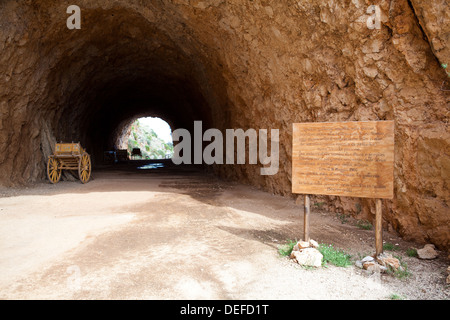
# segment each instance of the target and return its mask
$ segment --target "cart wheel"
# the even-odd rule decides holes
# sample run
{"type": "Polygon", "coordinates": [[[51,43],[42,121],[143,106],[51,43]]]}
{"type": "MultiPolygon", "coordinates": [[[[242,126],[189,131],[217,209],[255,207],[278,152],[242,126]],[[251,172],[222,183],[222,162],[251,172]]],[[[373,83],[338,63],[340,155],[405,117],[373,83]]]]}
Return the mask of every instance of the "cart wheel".
{"type": "Polygon", "coordinates": [[[91,172],[91,162],[89,154],[85,153],[83,153],[79,161],[79,166],[78,171],[80,180],[83,184],[88,182],[90,178],[91,172]]]}
{"type": "Polygon", "coordinates": [[[55,184],[56,183],[60,181],[61,175],[62,170],[59,167],[59,162],[56,158],[52,157],[50,157],[48,161],[47,168],[47,176],[51,183],[55,184]]]}

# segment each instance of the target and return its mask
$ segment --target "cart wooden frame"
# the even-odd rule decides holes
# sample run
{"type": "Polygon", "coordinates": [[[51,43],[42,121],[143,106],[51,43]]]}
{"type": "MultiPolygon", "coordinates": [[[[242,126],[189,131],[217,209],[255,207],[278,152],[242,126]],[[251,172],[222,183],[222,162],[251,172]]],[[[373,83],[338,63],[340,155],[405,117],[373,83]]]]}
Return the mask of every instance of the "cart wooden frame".
{"type": "Polygon", "coordinates": [[[50,182],[54,184],[61,180],[62,170],[73,170],[78,171],[78,175],[80,180],[83,184],[89,182],[91,175],[91,162],[90,155],[81,147],[80,143],[55,143],[55,150],[54,154],[49,156],[47,167],[47,176],[50,182]]]}

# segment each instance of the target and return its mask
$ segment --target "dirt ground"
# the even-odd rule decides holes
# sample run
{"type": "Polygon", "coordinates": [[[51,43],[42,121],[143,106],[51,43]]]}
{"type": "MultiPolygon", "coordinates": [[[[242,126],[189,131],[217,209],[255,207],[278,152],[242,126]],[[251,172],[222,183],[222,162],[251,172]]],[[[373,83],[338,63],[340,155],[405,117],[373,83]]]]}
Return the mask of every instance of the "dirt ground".
{"type": "MultiPolygon", "coordinates": [[[[420,246],[402,240],[393,234],[384,231],[384,241],[399,246],[394,253],[407,265],[410,276],[402,280],[390,275],[368,274],[354,266],[343,268],[331,266],[315,269],[303,268],[278,254],[278,247],[290,239],[301,239],[303,229],[302,208],[292,199],[273,195],[239,183],[226,182],[192,168],[137,170],[132,167],[116,167],[94,171],[92,181],[85,185],[75,181],[62,181],[55,185],[41,183],[22,189],[0,188],[0,299],[11,299],[241,299],[271,300],[286,299],[390,299],[395,295],[404,299],[449,299],[449,288],[445,283],[448,254],[442,251],[437,260],[426,261],[406,256],[406,249],[420,246]]],[[[311,237],[320,243],[331,244],[350,253],[354,261],[374,252],[374,231],[359,229],[350,218],[345,224],[332,213],[313,211],[311,217],[311,237]]]]}

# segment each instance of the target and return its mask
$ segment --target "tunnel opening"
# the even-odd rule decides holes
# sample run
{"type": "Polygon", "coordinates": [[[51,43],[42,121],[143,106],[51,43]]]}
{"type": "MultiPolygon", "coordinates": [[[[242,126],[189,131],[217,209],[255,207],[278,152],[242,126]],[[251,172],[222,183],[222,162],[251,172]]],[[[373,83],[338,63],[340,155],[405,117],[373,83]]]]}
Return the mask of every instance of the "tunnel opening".
{"type": "MultiPolygon", "coordinates": [[[[44,122],[40,140],[43,164],[51,152],[56,141],[79,141],[91,155],[93,167],[101,165],[105,158],[105,153],[116,148],[132,151],[126,144],[126,134],[134,120],[144,117],[158,117],[166,119],[172,129],[181,128],[193,130],[194,120],[200,120],[211,128],[215,122],[214,117],[223,123],[226,118],[227,99],[221,74],[211,68],[210,57],[205,61],[195,42],[181,43],[159,25],[154,24],[137,12],[124,8],[107,10],[86,10],[83,14],[84,27],[76,34],[60,30],[63,38],[56,43],[50,38],[44,41],[45,49],[53,44],[61,48],[57,56],[53,56],[54,64],[46,80],[47,85],[43,93],[46,100],[45,105],[39,110],[44,122]],[[142,36],[149,33],[149,37],[142,36]]],[[[143,153],[151,152],[143,146],[143,153]]],[[[170,151],[162,157],[171,157],[170,151]]]]}
{"type": "Polygon", "coordinates": [[[133,156],[138,156],[138,159],[145,160],[172,159],[173,153],[173,146],[172,131],[169,124],[161,118],[153,117],[143,117],[135,120],[124,130],[124,134],[116,141],[115,150],[127,150],[128,159],[133,159],[133,156]]]}

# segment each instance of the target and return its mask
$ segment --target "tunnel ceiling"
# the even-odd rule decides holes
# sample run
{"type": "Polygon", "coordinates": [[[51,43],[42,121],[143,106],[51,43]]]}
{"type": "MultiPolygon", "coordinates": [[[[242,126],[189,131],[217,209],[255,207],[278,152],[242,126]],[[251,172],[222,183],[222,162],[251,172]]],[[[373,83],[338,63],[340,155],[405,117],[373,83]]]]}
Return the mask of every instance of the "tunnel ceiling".
{"type": "MultiPolygon", "coordinates": [[[[291,195],[292,122],[396,120],[395,198],[387,204],[385,223],[405,236],[449,247],[448,217],[450,157],[449,102],[450,82],[445,67],[450,62],[448,5],[446,0],[426,1],[413,0],[339,1],[320,0],[272,1],[177,0],[157,1],[126,0],[108,1],[77,0],[82,18],[80,31],[66,28],[68,2],[53,0],[2,0],[0,7],[0,184],[8,186],[44,180],[45,163],[57,140],[79,140],[95,158],[112,145],[130,121],[141,116],[163,117],[174,128],[190,128],[195,120],[204,120],[204,128],[280,129],[280,168],[276,176],[260,176],[259,166],[250,165],[213,167],[218,175],[254,185],[275,193],[291,195]],[[374,3],[380,11],[380,28],[368,28],[368,7],[374,3]]],[[[371,200],[346,199],[328,197],[324,199],[330,209],[356,213],[355,208],[361,207],[363,215],[369,218],[373,215],[371,200]]]]}

